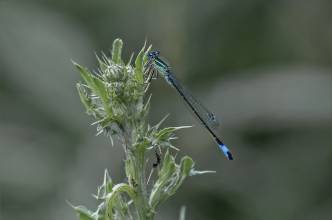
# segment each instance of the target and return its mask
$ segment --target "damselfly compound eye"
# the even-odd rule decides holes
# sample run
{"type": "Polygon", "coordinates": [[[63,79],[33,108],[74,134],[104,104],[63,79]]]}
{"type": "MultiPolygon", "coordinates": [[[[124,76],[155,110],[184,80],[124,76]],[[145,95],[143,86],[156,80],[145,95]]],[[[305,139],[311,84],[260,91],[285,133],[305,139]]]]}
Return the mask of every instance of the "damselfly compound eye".
{"type": "Polygon", "coordinates": [[[152,51],[148,53],[148,57],[151,59],[153,59],[159,56],[160,52],[158,51],[152,51]]]}

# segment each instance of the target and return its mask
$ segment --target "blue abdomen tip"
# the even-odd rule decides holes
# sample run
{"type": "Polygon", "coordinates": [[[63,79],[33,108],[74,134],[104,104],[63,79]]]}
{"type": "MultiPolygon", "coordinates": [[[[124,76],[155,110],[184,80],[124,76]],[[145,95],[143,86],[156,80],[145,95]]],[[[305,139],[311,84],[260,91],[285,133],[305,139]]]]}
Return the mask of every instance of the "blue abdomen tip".
{"type": "Polygon", "coordinates": [[[222,150],[224,154],[228,159],[229,160],[233,160],[233,157],[226,145],[222,144],[219,145],[219,146],[221,150],[222,150]]]}

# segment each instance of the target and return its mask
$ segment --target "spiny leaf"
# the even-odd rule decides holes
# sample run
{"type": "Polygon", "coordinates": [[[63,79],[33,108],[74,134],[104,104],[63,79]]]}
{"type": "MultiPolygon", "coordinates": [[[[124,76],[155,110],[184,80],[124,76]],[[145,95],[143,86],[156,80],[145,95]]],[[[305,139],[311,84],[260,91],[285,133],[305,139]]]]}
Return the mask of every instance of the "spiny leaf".
{"type": "Polygon", "coordinates": [[[99,65],[100,71],[104,72],[105,71],[107,70],[108,66],[106,62],[105,63],[102,59],[101,60],[97,54],[96,53],[96,57],[99,65]]]}
{"type": "Polygon", "coordinates": [[[188,156],[184,156],[181,160],[180,166],[181,170],[181,176],[184,177],[188,176],[190,172],[193,168],[194,164],[193,159],[188,156]]]}
{"type": "Polygon", "coordinates": [[[95,220],[94,215],[92,212],[85,207],[83,206],[74,206],[70,205],[73,207],[76,212],[80,220],[95,220]]]}
{"type": "Polygon", "coordinates": [[[190,128],[192,126],[181,126],[177,127],[167,127],[160,130],[155,134],[155,136],[157,139],[163,141],[161,140],[166,140],[172,135],[174,131],[186,128],[190,128]]]}
{"type": "Polygon", "coordinates": [[[154,185],[151,192],[149,200],[149,204],[154,208],[163,201],[165,201],[168,197],[167,195],[169,190],[166,190],[166,189],[172,181],[172,176],[174,176],[174,172],[176,172],[176,165],[174,159],[175,158],[170,155],[169,151],[166,151],[163,161],[161,169],[158,173],[158,179],[154,185]]]}
{"type": "Polygon", "coordinates": [[[186,156],[181,159],[180,165],[176,165],[174,157],[169,154],[169,151],[167,151],[164,157],[164,161],[163,162],[162,167],[158,174],[159,177],[152,190],[149,201],[152,207],[156,207],[159,204],[167,199],[175,193],[182,184],[185,179],[190,173],[193,169],[194,163],[190,157],[186,156]]]}
{"type": "Polygon", "coordinates": [[[94,92],[101,98],[103,105],[104,109],[108,114],[112,115],[112,111],[109,104],[110,104],[110,99],[107,93],[107,88],[104,82],[98,78],[94,77],[92,78],[95,86],[94,88],[94,92]]]}
{"type": "Polygon", "coordinates": [[[108,194],[112,191],[113,183],[111,178],[107,170],[108,169],[105,169],[103,182],[101,186],[98,187],[97,195],[93,195],[97,200],[106,198],[107,194],[108,194]]]}
{"type": "Polygon", "coordinates": [[[145,53],[145,45],[144,45],[137,56],[135,62],[135,78],[139,83],[143,84],[144,80],[144,66],[143,61],[145,53]]]}
{"type": "Polygon", "coordinates": [[[155,129],[159,129],[160,125],[169,117],[169,115],[168,113],[165,117],[164,115],[164,119],[163,117],[162,119],[159,123],[154,126],[155,129]]]}
{"type": "Polygon", "coordinates": [[[150,94],[143,108],[143,111],[147,113],[149,110],[151,100],[152,94],[150,94]]]}
{"type": "Polygon", "coordinates": [[[216,173],[216,171],[210,170],[203,171],[199,171],[192,169],[189,174],[189,176],[202,175],[203,174],[216,173]]]}
{"type": "Polygon", "coordinates": [[[131,199],[135,199],[136,197],[134,189],[129,185],[124,183],[121,183],[116,185],[112,188],[112,192],[107,195],[106,201],[107,206],[106,210],[106,214],[110,216],[112,215],[112,209],[113,209],[115,204],[117,201],[118,197],[120,194],[121,193],[126,193],[131,199]]]}
{"type": "Polygon", "coordinates": [[[106,193],[110,193],[112,190],[113,186],[113,182],[107,169],[105,169],[104,175],[104,179],[103,184],[105,188],[106,193]]]}
{"type": "Polygon", "coordinates": [[[81,76],[94,93],[100,97],[103,103],[103,104],[105,111],[110,112],[109,103],[109,98],[107,93],[107,89],[105,85],[102,80],[94,76],[93,75],[88,69],[74,62],[73,63],[78,69],[81,75],[81,76]]]}
{"type": "Polygon", "coordinates": [[[147,55],[150,51],[152,47],[152,45],[149,45],[149,46],[145,52],[143,59],[143,64],[147,64],[146,63],[148,59],[148,56],[147,55]]]}
{"type": "Polygon", "coordinates": [[[92,81],[92,75],[90,71],[86,68],[80,65],[73,61],[72,62],[77,69],[78,69],[81,76],[91,89],[92,88],[94,87],[93,79],[92,81]]]}
{"type": "Polygon", "coordinates": [[[134,53],[132,53],[126,66],[131,67],[131,63],[134,56],[134,53]]]}
{"type": "Polygon", "coordinates": [[[93,112],[93,106],[91,100],[91,99],[88,94],[83,85],[82,87],[82,84],[78,83],[77,83],[76,86],[78,93],[80,97],[80,99],[82,103],[86,109],[87,114],[92,114],[93,112]]]}

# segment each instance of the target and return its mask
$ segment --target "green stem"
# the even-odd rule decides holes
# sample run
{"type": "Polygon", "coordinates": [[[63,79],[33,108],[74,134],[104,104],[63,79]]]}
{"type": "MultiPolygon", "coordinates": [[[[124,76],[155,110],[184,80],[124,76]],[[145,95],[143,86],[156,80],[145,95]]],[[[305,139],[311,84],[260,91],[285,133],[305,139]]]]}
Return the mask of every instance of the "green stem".
{"type": "Polygon", "coordinates": [[[131,158],[134,162],[135,166],[136,179],[137,183],[137,195],[135,204],[139,218],[141,220],[151,220],[154,218],[154,214],[151,209],[148,202],[147,187],[146,183],[145,166],[145,152],[140,149],[135,149],[135,155],[131,158]]]}

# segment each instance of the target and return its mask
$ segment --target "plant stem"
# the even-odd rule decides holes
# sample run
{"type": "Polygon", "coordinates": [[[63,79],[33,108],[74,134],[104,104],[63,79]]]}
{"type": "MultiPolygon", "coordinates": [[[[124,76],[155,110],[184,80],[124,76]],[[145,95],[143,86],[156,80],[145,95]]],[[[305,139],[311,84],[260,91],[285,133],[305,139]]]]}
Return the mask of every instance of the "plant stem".
{"type": "Polygon", "coordinates": [[[148,203],[147,188],[146,184],[145,171],[145,154],[144,152],[136,151],[136,154],[133,159],[135,160],[135,166],[136,170],[135,173],[137,173],[137,183],[138,181],[137,190],[137,199],[136,206],[139,217],[142,220],[148,219],[153,219],[153,212],[151,212],[151,209],[148,203]]]}

